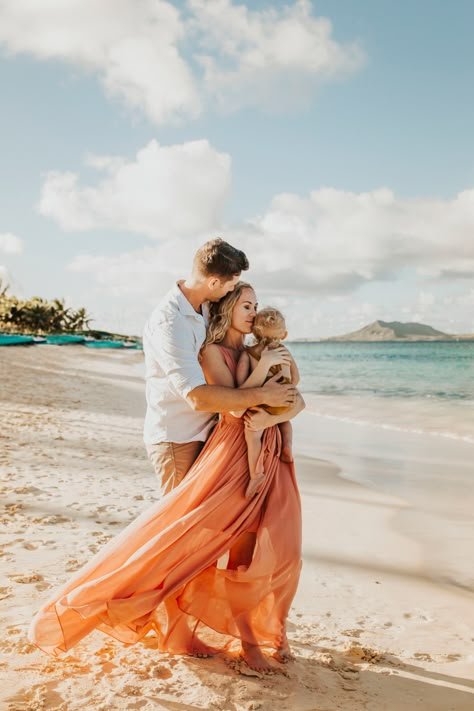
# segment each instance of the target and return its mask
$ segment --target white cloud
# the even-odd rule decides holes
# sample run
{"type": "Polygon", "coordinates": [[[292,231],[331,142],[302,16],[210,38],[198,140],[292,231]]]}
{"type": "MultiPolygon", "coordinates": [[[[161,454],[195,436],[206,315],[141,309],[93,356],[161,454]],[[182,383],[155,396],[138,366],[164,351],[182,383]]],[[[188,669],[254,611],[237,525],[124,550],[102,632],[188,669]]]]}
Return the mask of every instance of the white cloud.
{"type": "Polygon", "coordinates": [[[77,174],[53,172],[48,174],[42,189],[39,207],[41,213],[54,219],[65,230],[85,230],[95,228],[106,228],[136,232],[161,240],[198,234],[216,227],[221,221],[221,214],[230,188],[231,162],[227,154],[219,153],[204,140],[171,146],[161,146],[154,140],[139,151],[133,160],[116,157],[89,158],[88,163],[105,175],[96,186],[81,186],[77,174]]]}
{"type": "Polygon", "coordinates": [[[171,3],[160,0],[100,0],[49,0],[37,3],[26,0],[3,0],[1,7],[0,40],[11,54],[28,53],[41,60],[61,60],[97,73],[107,93],[120,98],[132,107],[140,109],[155,122],[162,122],[181,115],[194,116],[200,112],[200,99],[190,68],[179,53],[178,45],[184,36],[185,28],[177,10],[171,3]]]}
{"type": "MultiPolygon", "coordinates": [[[[174,239],[182,250],[218,233],[250,254],[252,276],[258,279],[263,289],[273,289],[276,282],[281,293],[316,292],[330,294],[350,292],[367,283],[396,280],[406,268],[417,271],[421,280],[463,278],[468,274],[474,275],[474,190],[463,192],[453,200],[399,199],[387,188],[358,194],[328,188],[312,191],[307,199],[294,194],[276,195],[266,212],[235,229],[222,226],[222,207],[230,186],[230,158],[218,153],[204,141],[163,148],[153,141],[139,152],[135,161],[99,159],[97,165],[109,174],[97,188],[78,187],[76,175],[50,174],[45,184],[40,205],[42,213],[54,217],[66,230],[105,227],[135,231],[160,240],[160,249],[174,239]]],[[[433,305],[435,296],[425,289],[418,295],[417,310],[433,305]]],[[[128,268],[135,258],[127,256],[123,268],[128,268]]]]}
{"type": "Polygon", "coordinates": [[[149,306],[164,293],[175,278],[186,276],[189,271],[193,254],[199,244],[218,234],[247,253],[252,268],[243,276],[257,286],[260,302],[279,304],[287,314],[291,336],[308,336],[305,326],[311,327],[311,335],[333,335],[339,330],[333,319],[325,327],[326,333],[320,331],[320,314],[344,315],[344,330],[353,330],[377,318],[388,320],[421,320],[443,330],[468,331],[471,323],[472,297],[468,294],[457,303],[456,324],[452,325],[451,305],[443,303],[437,295],[450,284],[461,284],[468,270],[474,276],[474,215],[465,207],[470,205],[470,192],[446,201],[428,199],[400,200],[387,188],[359,194],[325,188],[311,193],[306,199],[289,193],[276,196],[265,213],[250,220],[239,228],[182,232],[178,238],[161,240],[158,245],[122,255],[95,257],[84,255],[77,258],[69,268],[93,276],[99,288],[119,301],[149,306]],[[403,298],[404,291],[412,291],[414,282],[417,289],[409,301],[403,298]],[[411,274],[406,288],[404,282],[407,270],[411,274]]]}
{"type": "MultiPolygon", "coordinates": [[[[463,192],[452,201],[423,198],[408,200],[399,199],[387,188],[359,194],[325,188],[312,192],[308,199],[292,194],[277,195],[264,215],[249,221],[248,226],[235,234],[254,256],[251,263],[268,283],[277,279],[284,289],[302,291],[349,292],[366,282],[396,279],[405,268],[417,269],[421,277],[440,278],[474,276],[474,190],[463,192]]],[[[228,235],[231,242],[234,234],[230,231],[228,235]]]]}
{"type": "Polygon", "coordinates": [[[307,102],[313,86],[359,69],[365,60],[364,51],[355,43],[345,46],[338,44],[332,37],[332,25],[328,19],[314,17],[310,0],[298,0],[281,8],[270,7],[263,10],[253,11],[243,4],[235,4],[228,0],[189,0],[188,5],[194,13],[192,24],[201,41],[202,51],[198,58],[203,68],[205,88],[217,101],[221,108],[228,110],[247,105],[291,109],[294,103],[307,102]]]}
{"type": "Polygon", "coordinates": [[[21,254],[23,251],[23,243],[21,239],[15,235],[9,232],[7,233],[0,233],[0,251],[1,251],[7,254],[21,254]]]}
{"type": "Polygon", "coordinates": [[[254,11],[226,0],[188,0],[184,17],[173,4],[164,0],[50,0],[36,3],[25,0],[1,0],[0,42],[10,54],[29,54],[41,60],[59,60],[97,74],[107,94],[117,97],[134,109],[138,109],[158,124],[184,117],[195,117],[201,113],[204,101],[216,102],[227,109],[248,105],[263,105],[267,107],[284,102],[286,108],[308,96],[313,85],[355,70],[361,66],[364,52],[355,44],[342,46],[331,37],[332,27],[327,19],[313,17],[311,3],[305,0],[277,9],[254,11]]]}

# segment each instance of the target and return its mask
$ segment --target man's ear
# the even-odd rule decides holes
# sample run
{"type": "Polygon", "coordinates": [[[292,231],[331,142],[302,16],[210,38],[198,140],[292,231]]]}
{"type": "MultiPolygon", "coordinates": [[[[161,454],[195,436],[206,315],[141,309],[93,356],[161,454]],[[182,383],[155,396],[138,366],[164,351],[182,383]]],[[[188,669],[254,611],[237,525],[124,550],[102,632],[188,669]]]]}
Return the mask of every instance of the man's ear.
{"type": "Polygon", "coordinates": [[[285,330],[284,334],[281,339],[281,340],[285,340],[287,338],[288,334],[289,333],[285,330]]]}
{"type": "Polygon", "coordinates": [[[208,289],[213,290],[220,287],[220,281],[218,277],[211,277],[208,281],[208,289]]]}

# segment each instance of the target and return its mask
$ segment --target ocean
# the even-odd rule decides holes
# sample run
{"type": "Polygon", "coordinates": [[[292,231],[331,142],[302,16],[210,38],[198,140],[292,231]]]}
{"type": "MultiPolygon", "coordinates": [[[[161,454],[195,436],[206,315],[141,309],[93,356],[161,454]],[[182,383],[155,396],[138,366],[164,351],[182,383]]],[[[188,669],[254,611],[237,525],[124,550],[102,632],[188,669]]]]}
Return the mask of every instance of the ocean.
{"type": "Polygon", "coordinates": [[[471,594],[474,590],[474,574],[471,563],[474,538],[474,342],[363,343],[322,342],[318,343],[287,343],[299,367],[301,376],[300,389],[306,401],[306,409],[294,422],[296,453],[331,461],[339,467],[341,476],[400,498],[408,505],[392,517],[392,525],[401,533],[418,542],[423,569],[429,578],[449,583],[471,594]]]}
{"type": "Polygon", "coordinates": [[[321,415],[333,418],[414,432],[424,432],[440,436],[474,442],[474,342],[432,342],[382,343],[322,342],[310,343],[294,342],[287,344],[298,365],[301,377],[300,388],[304,395],[309,409],[321,415]]]}

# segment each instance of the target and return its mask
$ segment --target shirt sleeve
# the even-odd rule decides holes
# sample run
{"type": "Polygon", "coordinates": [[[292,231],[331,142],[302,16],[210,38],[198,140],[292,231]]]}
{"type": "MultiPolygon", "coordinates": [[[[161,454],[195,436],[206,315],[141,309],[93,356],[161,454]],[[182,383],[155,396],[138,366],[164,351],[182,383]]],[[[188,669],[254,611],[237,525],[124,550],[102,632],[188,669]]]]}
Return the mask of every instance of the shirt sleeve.
{"type": "Polygon", "coordinates": [[[194,388],[207,384],[196,353],[195,337],[191,327],[184,318],[171,318],[155,325],[149,333],[149,344],[153,354],[163,371],[169,384],[178,395],[185,399],[194,388]]]}

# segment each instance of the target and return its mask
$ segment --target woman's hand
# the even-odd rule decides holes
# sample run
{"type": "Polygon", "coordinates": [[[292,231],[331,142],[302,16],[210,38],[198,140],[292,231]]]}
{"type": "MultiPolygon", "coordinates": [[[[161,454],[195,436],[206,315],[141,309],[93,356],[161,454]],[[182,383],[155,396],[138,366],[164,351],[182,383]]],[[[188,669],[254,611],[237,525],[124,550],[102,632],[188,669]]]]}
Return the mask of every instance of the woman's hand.
{"type": "Polygon", "coordinates": [[[263,349],[258,365],[267,372],[272,366],[279,365],[285,365],[290,366],[291,362],[291,357],[285,346],[279,346],[276,348],[271,348],[267,347],[263,349]]]}

